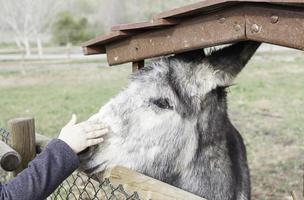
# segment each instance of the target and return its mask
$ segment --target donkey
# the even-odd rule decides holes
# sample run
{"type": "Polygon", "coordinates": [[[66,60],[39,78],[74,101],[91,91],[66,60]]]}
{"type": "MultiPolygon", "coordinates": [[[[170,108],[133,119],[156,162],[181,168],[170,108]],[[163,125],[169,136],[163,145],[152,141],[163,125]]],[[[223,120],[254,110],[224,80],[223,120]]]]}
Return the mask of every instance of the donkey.
{"type": "Polygon", "coordinates": [[[107,136],[105,144],[91,148],[80,156],[81,162],[81,169],[90,174],[96,173],[117,165],[124,166],[165,182],[210,200],[245,200],[250,199],[250,179],[245,147],[242,138],[230,121],[227,113],[226,88],[230,86],[237,75],[244,67],[260,45],[260,43],[249,41],[235,44],[213,52],[207,55],[201,50],[178,54],[153,60],[150,64],[132,75],[128,87],[111,100],[96,114],[90,118],[87,122],[104,122],[110,125],[113,132],[107,136]]]}

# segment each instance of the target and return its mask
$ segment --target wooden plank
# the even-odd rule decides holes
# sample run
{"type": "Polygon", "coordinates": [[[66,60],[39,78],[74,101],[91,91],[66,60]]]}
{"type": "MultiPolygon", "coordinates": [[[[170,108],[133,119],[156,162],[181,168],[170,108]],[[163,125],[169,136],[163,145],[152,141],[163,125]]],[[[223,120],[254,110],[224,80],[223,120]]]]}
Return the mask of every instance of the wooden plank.
{"type": "Polygon", "coordinates": [[[211,12],[209,11],[220,9],[227,6],[235,5],[241,3],[249,3],[247,2],[256,3],[263,3],[284,4],[292,4],[297,5],[304,4],[303,0],[206,0],[196,3],[182,7],[167,11],[161,13],[153,17],[157,19],[164,18],[178,18],[182,17],[191,16],[199,13],[204,14],[206,14],[202,12],[211,12]]]}
{"type": "Polygon", "coordinates": [[[123,31],[114,31],[107,35],[105,35],[99,36],[83,44],[82,43],[84,53],[85,55],[89,55],[96,54],[105,53],[105,49],[103,45],[103,44],[118,40],[124,38],[131,35],[130,34],[130,33],[123,31]]]}
{"type": "Polygon", "coordinates": [[[99,45],[97,46],[84,46],[82,47],[84,55],[89,55],[102,54],[106,53],[106,50],[104,45],[99,45]]]}
{"type": "Polygon", "coordinates": [[[204,199],[195,195],[160,181],[149,177],[134,171],[132,171],[124,167],[117,166],[117,167],[112,168],[99,175],[99,177],[102,181],[104,178],[108,178],[113,185],[117,186],[121,184],[126,191],[131,194],[134,192],[138,193],[141,199],[164,200],[164,199],[169,200],[204,200],[204,199]]]}
{"type": "Polygon", "coordinates": [[[83,54],[85,55],[89,55],[102,54],[106,53],[106,49],[104,45],[98,45],[100,46],[95,46],[85,47],[87,46],[82,47],[83,54]]]}
{"type": "Polygon", "coordinates": [[[123,63],[137,61],[152,57],[161,56],[193,50],[206,47],[214,46],[218,44],[230,43],[245,40],[245,21],[243,12],[240,7],[233,8],[207,15],[186,20],[175,26],[169,28],[142,33],[123,40],[111,43],[106,46],[108,61],[110,65],[121,64],[123,63]]]}
{"type": "Polygon", "coordinates": [[[15,175],[22,171],[23,169],[27,168],[28,163],[33,159],[34,159],[36,155],[35,140],[35,128],[34,119],[32,118],[19,118],[8,121],[8,125],[9,129],[12,136],[12,146],[20,155],[22,159],[22,161],[20,165],[15,172],[15,175]]]}
{"type": "Polygon", "coordinates": [[[94,39],[90,40],[82,45],[83,46],[87,46],[103,44],[107,42],[110,42],[117,39],[123,38],[130,35],[129,33],[122,31],[114,31],[110,33],[110,34],[98,36],[94,39]]]}
{"type": "Polygon", "coordinates": [[[8,171],[12,171],[16,170],[19,165],[21,162],[21,156],[13,149],[8,145],[2,141],[0,139],[0,165],[3,170],[8,171]]]}
{"type": "Polygon", "coordinates": [[[143,60],[135,62],[132,63],[132,72],[135,72],[144,67],[145,63],[145,61],[143,60]]]}
{"type": "Polygon", "coordinates": [[[176,18],[194,15],[198,13],[201,13],[205,11],[215,10],[229,5],[235,4],[235,2],[231,2],[230,0],[206,0],[196,3],[192,4],[182,7],[163,12],[153,17],[153,18],[158,19],[164,18],[162,19],[171,18],[176,18]]]}
{"type": "MultiPolygon", "coordinates": [[[[247,5],[268,8],[269,4],[264,3],[279,4],[296,5],[298,12],[294,11],[299,20],[292,22],[292,14],[283,14],[286,19],[289,18],[289,22],[281,26],[276,26],[276,24],[268,24],[265,14],[259,16],[259,12],[251,13],[252,17],[256,15],[256,20],[262,20],[261,24],[266,26],[261,32],[252,34],[248,31],[251,27],[250,21],[247,21],[247,31],[249,39],[276,44],[299,49],[302,49],[302,38],[300,35],[303,26],[301,22],[304,5],[304,0],[207,0],[201,2],[162,13],[154,18],[157,22],[130,24],[117,26],[112,29],[116,31],[106,36],[102,36],[90,41],[84,45],[84,51],[86,55],[108,53],[108,60],[110,65],[121,64],[127,62],[137,61],[157,56],[161,56],[193,50],[199,48],[240,41],[247,39],[247,34],[242,34],[245,29],[245,22],[239,23],[244,19],[242,15],[243,11],[241,9],[247,5]],[[157,20],[168,20],[177,17],[183,17],[181,23],[172,27],[168,26],[164,26],[165,22],[157,21],[157,20]],[[200,16],[190,19],[185,17],[193,16],[193,14],[200,14],[200,16]],[[285,37],[283,29],[288,30],[289,37],[285,37]],[[232,13],[227,14],[229,10],[234,10],[236,14],[232,13]],[[277,33],[272,39],[272,33],[273,33],[277,33]],[[300,43],[293,39],[297,37],[300,43]],[[279,28],[280,31],[276,32],[275,28],[279,28]],[[291,29],[297,30],[294,34],[291,29]],[[160,29],[151,30],[153,27],[160,29]],[[220,11],[214,12],[218,9],[223,9],[220,11]],[[208,13],[211,9],[213,13],[208,13]],[[219,24],[215,22],[224,22],[219,24]],[[250,4],[254,2],[258,4],[250,4]],[[200,27],[203,30],[199,31],[200,27]],[[160,17],[167,18],[162,19],[160,17]]],[[[282,10],[294,9],[289,6],[284,7],[280,6],[275,7],[281,12],[285,12],[282,10]]]]}
{"type": "Polygon", "coordinates": [[[156,19],[158,20],[152,20],[149,22],[138,23],[130,24],[125,24],[119,25],[112,27],[112,31],[110,34],[106,35],[99,36],[83,44],[83,51],[85,55],[90,55],[106,53],[105,45],[104,44],[108,43],[125,38],[136,33],[137,30],[144,31],[158,28],[175,25],[178,23],[176,20],[174,20],[156,19]]]}
{"type": "MultiPolygon", "coordinates": [[[[212,15],[216,12],[227,9],[231,7],[235,8],[248,3],[255,3],[261,5],[266,6],[270,4],[291,5],[296,6],[299,8],[304,8],[304,0],[206,0],[200,2],[183,7],[164,12],[157,15],[152,19],[155,21],[146,22],[142,23],[126,24],[115,26],[111,29],[115,31],[109,34],[110,35],[100,36],[83,44],[84,55],[89,55],[107,53],[106,48],[107,44],[109,46],[117,41],[122,40],[130,41],[128,37],[139,34],[143,34],[147,31],[167,28],[176,24],[180,21],[188,21],[187,18],[191,17],[208,15],[212,15]]],[[[234,42],[233,38],[226,42],[234,42]]],[[[151,35],[155,37],[157,35],[151,35]]],[[[162,38],[162,35],[158,36],[162,38]]]]}
{"type": "Polygon", "coordinates": [[[283,9],[267,7],[249,6],[246,10],[246,34],[248,39],[258,41],[289,47],[297,49],[304,50],[304,39],[303,35],[304,31],[304,8],[300,8],[294,9],[289,7],[283,9]]]}
{"type": "Polygon", "coordinates": [[[138,30],[143,31],[147,30],[156,29],[168,26],[172,26],[178,24],[178,22],[177,20],[163,19],[157,19],[147,22],[136,23],[126,24],[122,24],[114,26],[110,29],[113,31],[134,31],[138,30]]]}

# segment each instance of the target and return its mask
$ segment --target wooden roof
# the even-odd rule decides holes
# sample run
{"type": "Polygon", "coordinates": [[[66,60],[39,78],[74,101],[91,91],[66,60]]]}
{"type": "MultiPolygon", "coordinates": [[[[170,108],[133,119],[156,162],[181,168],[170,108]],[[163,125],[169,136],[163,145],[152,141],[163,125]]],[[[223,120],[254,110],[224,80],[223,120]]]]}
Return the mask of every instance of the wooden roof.
{"type": "Polygon", "coordinates": [[[304,50],[304,0],[206,0],[183,7],[160,13],[153,17],[150,21],[138,23],[117,25],[112,27],[110,34],[97,37],[83,44],[84,53],[87,55],[98,54],[107,54],[109,64],[112,65],[142,60],[153,57],[166,55],[188,51],[201,48],[247,40],[252,40],[280,45],[293,48],[304,50]]]}

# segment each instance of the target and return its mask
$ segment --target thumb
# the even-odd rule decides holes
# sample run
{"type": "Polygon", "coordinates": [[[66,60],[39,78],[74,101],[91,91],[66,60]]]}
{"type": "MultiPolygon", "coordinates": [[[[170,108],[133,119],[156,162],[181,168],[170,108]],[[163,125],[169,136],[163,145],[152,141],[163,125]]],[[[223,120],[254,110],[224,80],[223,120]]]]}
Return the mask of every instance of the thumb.
{"type": "Polygon", "coordinates": [[[71,120],[65,125],[67,126],[71,126],[76,124],[77,120],[77,118],[75,114],[73,114],[71,120]]]}

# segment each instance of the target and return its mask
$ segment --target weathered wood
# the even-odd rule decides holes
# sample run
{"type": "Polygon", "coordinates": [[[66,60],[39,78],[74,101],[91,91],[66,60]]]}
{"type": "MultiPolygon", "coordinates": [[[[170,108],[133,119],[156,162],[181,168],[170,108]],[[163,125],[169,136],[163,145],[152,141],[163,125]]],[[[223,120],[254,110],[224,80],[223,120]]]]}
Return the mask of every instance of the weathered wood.
{"type": "Polygon", "coordinates": [[[214,46],[218,44],[232,43],[239,41],[246,40],[245,33],[245,20],[243,10],[237,7],[210,14],[206,16],[201,16],[183,21],[179,24],[173,27],[152,31],[150,31],[135,35],[129,38],[111,43],[106,46],[107,57],[110,65],[120,64],[130,62],[142,60],[148,58],[167,55],[175,53],[179,53],[206,47],[214,46]]]}
{"type": "Polygon", "coordinates": [[[96,45],[98,46],[94,45],[96,46],[84,46],[82,47],[84,55],[90,55],[101,54],[106,53],[106,50],[104,46],[102,45],[96,45]]]}
{"type": "Polygon", "coordinates": [[[22,161],[18,168],[15,170],[15,174],[17,174],[24,169],[25,169],[30,161],[35,158],[36,154],[35,141],[35,128],[34,119],[32,118],[16,118],[18,119],[13,119],[8,122],[8,126],[12,137],[12,148],[14,148],[20,155],[22,159],[22,161]]]}
{"type": "Polygon", "coordinates": [[[144,22],[128,24],[122,24],[114,26],[110,29],[113,31],[135,31],[139,29],[142,30],[148,30],[155,29],[163,27],[170,26],[178,24],[178,21],[176,20],[157,19],[156,19],[155,19],[148,22],[144,22]]]}
{"type": "Polygon", "coordinates": [[[299,5],[303,4],[303,0],[206,0],[195,3],[171,10],[163,12],[154,16],[155,19],[164,18],[162,19],[174,18],[187,17],[195,15],[202,13],[206,14],[206,12],[207,12],[220,9],[224,7],[240,4],[238,3],[263,3],[280,4],[284,4],[299,5]]]}
{"type": "Polygon", "coordinates": [[[13,171],[17,169],[17,168],[21,162],[21,158],[19,154],[7,144],[4,142],[0,140],[0,165],[3,170],[8,171],[13,171]]]}
{"type": "Polygon", "coordinates": [[[251,5],[245,9],[246,17],[246,35],[249,40],[259,41],[273,44],[280,45],[297,49],[304,50],[304,39],[303,35],[304,31],[304,8],[293,8],[279,9],[274,7],[268,6],[262,7],[251,5]]]}
{"type": "Polygon", "coordinates": [[[124,38],[130,35],[130,33],[123,31],[114,31],[107,35],[105,35],[99,36],[83,44],[83,50],[85,55],[99,54],[100,52],[105,53],[106,53],[105,49],[103,45],[103,44],[116,40],[124,38]]]}
{"type": "Polygon", "coordinates": [[[120,25],[113,27],[114,32],[107,36],[99,37],[84,45],[84,50],[87,55],[94,54],[107,53],[109,65],[114,65],[142,60],[154,57],[167,55],[189,51],[207,47],[242,41],[251,40],[279,45],[303,50],[303,26],[304,0],[205,0],[194,4],[161,13],[153,18],[157,23],[151,22],[120,25]],[[172,25],[165,26],[163,22],[157,22],[159,20],[173,20],[172,25]],[[249,7],[258,7],[262,9],[251,9],[247,9],[249,7]],[[179,23],[173,25],[175,20],[179,23]],[[275,22],[278,16],[278,22],[275,22]]]}
{"type": "Polygon", "coordinates": [[[158,14],[153,17],[154,19],[158,19],[162,18],[164,19],[173,18],[177,18],[186,17],[194,15],[205,12],[209,12],[229,5],[236,4],[236,2],[235,1],[231,2],[230,0],[203,0],[205,1],[200,1],[196,3],[188,5],[178,8],[166,11],[163,12],[158,14]]]}
{"type": "Polygon", "coordinates": [[[144,67],[145,63],[145,61],[143,60],[141,61],[133,62],[132,65],[132,72],[135,72],[144,67]]]}
{"type": "MultiPolygon", "coordinates": [[[[201,15],[197,17],[182,20],[179,24],[169,28],[148,31],[141,33],[119,40],[113,40],[109,43],[104,43],[107,54],[109,64],[113,65],[137,61],[149,58],[184,52],[201,48],[247,40],[251,40],[269,43],[304,50],[304,39],[302,35],[304,28],[304,6],[292,7],[288,6],[284,7],[280,6],[260,4],[239,4],[241,5],[216,12],[214,11],[207,15],[201,15]]],[[[279,1],[282,3],[298,1],[285,1],[279,1]]],[[[260,0],[251,0],[255,2],[260,0]]],[[[280,2],[274,0],[273,2],[280,2]]]]}
{"type": "Polygon", "coordinates": [[[124,167],[117,166],[117,167],[112,168],[99,175],[99,177],[102,181],[104,178],[108,178],[112,184],[117,186],[121,184],[126,191],[130,193],[137,192],[141,199],[164,200],[204,200],[204,199],[195,195],[170,185],[136,172],[130,170],[124,167]]]}

